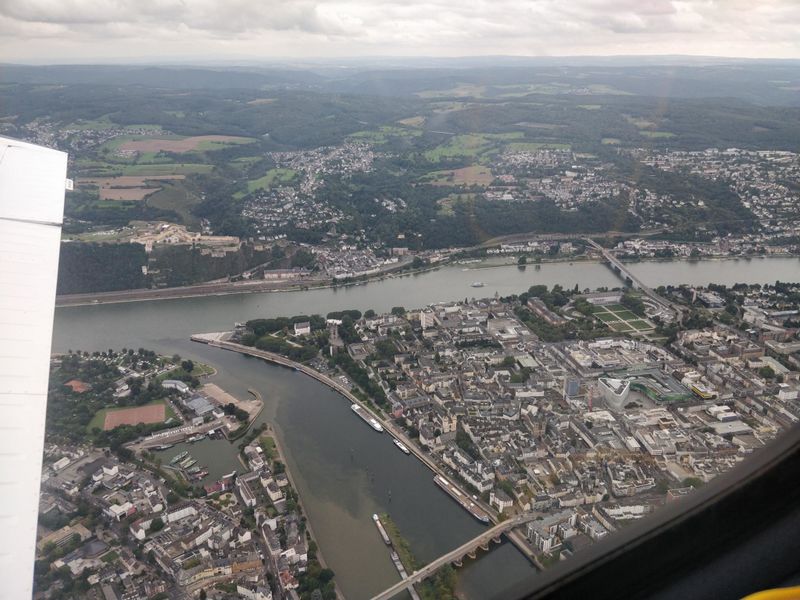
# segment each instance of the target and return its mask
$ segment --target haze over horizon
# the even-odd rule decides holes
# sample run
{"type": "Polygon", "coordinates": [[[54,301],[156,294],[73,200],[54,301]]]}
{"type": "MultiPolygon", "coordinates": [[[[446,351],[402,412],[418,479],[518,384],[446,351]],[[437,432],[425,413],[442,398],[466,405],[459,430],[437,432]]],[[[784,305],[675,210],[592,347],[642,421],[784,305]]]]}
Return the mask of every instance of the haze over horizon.
{"type": "Polygon", "coordinates": [[[734,58],[800,58],[800,4],[791,0],[765,0],[754,4],[745,0],[623,0],[611,3],[595,0],[576,0],[568,4],[552,0],[481,0],[460,5],[442,0],[387,0],[377,3],[360,0],[276,0],[254,3],[243,0],[195,0],[188,3],[176,0],[3,0],[0,4],[0,54],[5,62],[42,63],[217,61],[373,57],[443,57],[518,56],[522,57],[695,55],[734,58]]]}

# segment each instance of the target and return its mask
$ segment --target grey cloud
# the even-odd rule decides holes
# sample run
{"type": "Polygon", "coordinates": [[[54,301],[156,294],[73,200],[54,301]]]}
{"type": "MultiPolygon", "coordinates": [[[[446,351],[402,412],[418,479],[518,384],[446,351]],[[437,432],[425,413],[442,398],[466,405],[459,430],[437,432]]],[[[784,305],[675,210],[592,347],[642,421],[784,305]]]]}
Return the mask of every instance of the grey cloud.
{"type": "Polygon", "coordinates": [[[59,53],[58,43],[86,55],[102,44],[132,53],[192,51],[186,49],[199,43],[222,53],[270,55],[437,54],[549,54],[658,53],[737,54],[751,56],[800,56],[800,1],[785,0],[547,0],[0,0],[0,42],[3,51],[12,55],[59,53]],[[48,40],[39,50],[35,48],[37,38],[48,40]],[[147,49],[147,40],[159,42],[147,49]]]}

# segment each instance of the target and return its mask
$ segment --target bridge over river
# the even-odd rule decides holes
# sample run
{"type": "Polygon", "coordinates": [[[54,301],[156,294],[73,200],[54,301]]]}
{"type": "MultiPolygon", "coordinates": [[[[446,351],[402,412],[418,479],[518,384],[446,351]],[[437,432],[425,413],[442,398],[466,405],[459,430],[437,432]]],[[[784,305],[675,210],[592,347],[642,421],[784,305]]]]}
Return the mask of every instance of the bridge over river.
{"type": "Polygon", "coordinates": [[[456,563],[462,560],[464,556],[471,555],[480,547],[487,549],[491,541],[499,541],[500,536],[507,533],[516,527],[536,518],[537,514],[529,513],[524,513],[500,523],[486,530],[476,537],[436,559],[411,574],[406,578],[373,597],[372,600],[389,600],[402,591],[434,574],[438,569],[449,563],[456,563]]]}
{"type": "Polygon", "coordinates": [[[655,304],[662,309],[673,315],[673,317],[680,318],[682,314],[682,308],[678,305],[662,297],[635,275],[607,249],[603,247],[590,238],[584,238],[584,241],[600,253],[611,268],[623,278],[630,283],[633,288],[639,290],[655,304]]]}

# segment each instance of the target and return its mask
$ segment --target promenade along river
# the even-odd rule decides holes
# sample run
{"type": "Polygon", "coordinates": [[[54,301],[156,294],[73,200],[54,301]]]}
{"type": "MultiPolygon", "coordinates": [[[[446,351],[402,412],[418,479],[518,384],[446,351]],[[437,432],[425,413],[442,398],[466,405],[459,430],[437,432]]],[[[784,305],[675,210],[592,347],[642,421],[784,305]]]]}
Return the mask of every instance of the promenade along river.
{"type": "MultiPolygon", "coordinates": [[[[259,317],[320,313],[347,308],[388,310],[393,306],[417,307],[440,301],[522,292],[533,284],[590,287],[620,285],[609,269],[598,263],[550,264],[520,270],[515,266],[486,268],[488,263],[445,267],[437,271],[345,288],[113,304],[57,309],[53,351],[118,349],[146,347],[168,355],[175,353],[211,364],[219,370],[213,381],[229,392],[244,398],[249,387],[259,390],[267,403],[259,419],[274,422],[322,551],[347,599],[367,598],[399,579],[370,516],[376,512],[389,512],[421,561],[429,561],[471,538],[484,528],[433,484],[431,472],[393,446],[388,435],[379,435],[351,413],[344,398],[303,374],[239,355],[188,341],[191,333],[232,329],[234,322],[259,317]],[[471,282],[484,281],[484,288],[472,288],[471,282]]],[[[792,281],[800,281],[800,259],[756,259],[733,261],[639,263],[632,266],[632,271],[650,285],[792,281]]],[[[506,543],[459,571],[461,591],[470,598],[502,597],[503,590],[536,574],[514,547],[506,543]]],[[[212,477],[241,467],[236,457],[236,447],[224,441],[202,441],[190,447],[193,455],[210,468],[212,477]]]]}

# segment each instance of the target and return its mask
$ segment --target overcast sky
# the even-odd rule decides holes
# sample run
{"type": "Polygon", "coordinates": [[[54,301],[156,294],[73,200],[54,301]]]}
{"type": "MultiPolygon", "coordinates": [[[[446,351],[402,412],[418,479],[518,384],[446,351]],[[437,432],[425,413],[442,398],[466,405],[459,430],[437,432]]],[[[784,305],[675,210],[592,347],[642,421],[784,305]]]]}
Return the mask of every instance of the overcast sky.
{"type": "Polygon", "coordinates": [[[800,0],[300,0],[0,0],[0,62],[104,62],[119,59],[159,60],[206,59],[266,59],[278,57],[429,56],[525,55],[540,56],[650,54],[684,54],[749,57],[800,58],[800,0]]]}

